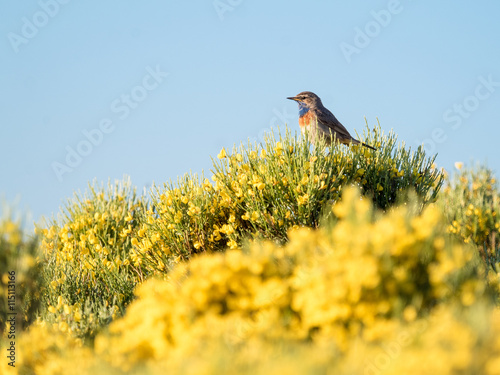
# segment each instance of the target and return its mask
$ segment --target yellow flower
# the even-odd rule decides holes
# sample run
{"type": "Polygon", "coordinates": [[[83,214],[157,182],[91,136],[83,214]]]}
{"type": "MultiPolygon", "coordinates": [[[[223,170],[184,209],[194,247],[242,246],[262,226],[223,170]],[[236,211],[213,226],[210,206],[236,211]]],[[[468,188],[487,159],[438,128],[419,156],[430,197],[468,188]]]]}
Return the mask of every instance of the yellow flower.
{"type": "Polygon", "coordinates": [[[220,232],[227,234],[225,235],[230,235],[234,233],[234,227],[232,225],[224,224],[220,230],[220,232]]]}
{"type": "MultiPolygon", "coordinates": [[[[57,228],[55,226],[51,226],[49,231],[48,231],[47,235],[46,235],[48,239],[50,239],[54,238],[57,232],[57,228]]],[[[9,230],[9,226],[7,229],[8,232],[14,230],[9,230]]],[[[12,225],[10,226],[13,227],[13,225],[12,223],[8,223],[12,225]]]]}
{"type": "Polygon", "coordinates": [[[126,237],[131,233],[132,229],[130,225],[129,224],[128,228],[123,228],[122,232],[120,234],[121,237],[126,237]]]}
{"type": "Polygon", "coordinates": [[[67,323],[63,321],[59,323],[58,328],[63,332],[67,331],[68,329],[69,328],[67,323]]]}
{"type": "Polygon", "coordinates": [[[218,155],[217,154],[218,159],[222,159],[226,158],[227,154],[226,156],[226,152],[224,148],[222,148],[222,149],[218,155]]]}
{"type": "Polygon", "coordinates": [[[377,190],[379,191],[383,191],[384,190],[383,186],[381,186],[378,182],[377,186],[377,190]]]}
{"type": "Polygon", "coordinates": [[[304,195],[299,196],[297,199],[299,205],[303,205],[307,204],[308,200],[309,200],[309,196],[308,194],[304,194],[304,195]]]}
{"type": "Polygon", "coordinates": [[[237,242],[231,239],[231,240],[227,242],[227,246],[231,249],[234,249],[238,247],[238,246],[237,242]]]}
{"type": "Polygon", "coordinates": [[[64,304],[63,309],[64,313],[68,315],[71,314],[72,308],[73,307],[66,304],[64,304]]]}
{"type": "Polygon", "coordinates": [[[410,322],[414,321],[417,316],[417,312],[415,308],[414,307],[410,305],[405,308],[403,312],[403,316],[406,321],[410,322]]]}
{"type": "Polygon", "coordinates": [[[78,322],[81,320],[81,314],[79,310],[75,310],[77,311],[74,311],[74,315],[73,316],[75,321],[78,322]]]}
{"type": "Polygon", "coordinates": [[[196,206],[191,203],[190,202],[190,206],[188,210],[188,214],[189,216],[193,216],[197,215],[201,213],[201,209],[200,208],[196,206]]]}
{"type": "Polygon", "coordinates": [[[463,162],[455,162],[455,164],[454,165],[457,170],[463,169],[462,168],[464,164],[463,162]]]}
{"type": "Polygon", "coordinates": [[[206,191],[211,191],[213,187],[209,180],[206,177],[203,184],[203,189],[206,191]]]}
{"type": "Polygon", "coordinates": [[[283,150],[283,147],[281,142],[277,142],[275,149],[274,149],[276,153],[278,156],[282,154],[283,150]]]}
{"type": "Polygon", "coordinates": [[[140,230],[139,228],[138,235],[139,237],[143,237],[145,236],[146,228],[143,224],[143,226],[140,230]]]}

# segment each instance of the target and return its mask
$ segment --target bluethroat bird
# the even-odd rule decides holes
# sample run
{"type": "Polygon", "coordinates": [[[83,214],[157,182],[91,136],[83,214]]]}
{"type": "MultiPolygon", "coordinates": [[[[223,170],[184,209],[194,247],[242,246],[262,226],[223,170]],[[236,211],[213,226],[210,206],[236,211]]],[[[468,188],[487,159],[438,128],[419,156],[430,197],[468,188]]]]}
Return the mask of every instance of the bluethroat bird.
{"type": "Polygon", "coordinates": [[[328,109],[324,107],[320,98],[315,94],[308,91],[304,91],[293,97],[286,98],[298,102],[299,112],[299,123],[302,134],[309,133],[310,138],[315,139],[320,136],[326,139],[328,145],[330,145],[335,137],[340,143],[347,144],[360,144],[371,149],[376,150],[375,148],[359,141],[352,137],[347,130],[328,109]]]}

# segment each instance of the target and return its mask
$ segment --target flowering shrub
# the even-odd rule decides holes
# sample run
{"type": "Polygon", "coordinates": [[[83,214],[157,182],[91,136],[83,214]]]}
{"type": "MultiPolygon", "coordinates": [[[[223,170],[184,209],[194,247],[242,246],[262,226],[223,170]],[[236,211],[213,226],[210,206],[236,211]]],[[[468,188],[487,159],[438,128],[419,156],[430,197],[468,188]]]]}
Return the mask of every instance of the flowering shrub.
{"type": "Polygon", "coordinates": [[[282,244],[286,242],[288,229],[299,227],[317,227],[324,214],[325,203],[338,201],[343,187],[353,184],[359,186],[362,194],[371,197],[378,208],[386,209],[395,204],[397,196],[411,187],[424,203],[435,200],[443,179],[442,173],[433,168],[433,158],[427,158],[421,148],[415,151],[408,150],[402,145],[397,146],[395,134],[384,135],[378,128],[368,132],[366,142],[378,146],[378,151],[356,146],[333,145],[327,154],[327,146],[320,142],[312,148],[308,141],[300,137],[269,135],[262,146],[249,144],[236,149],[230,155],[223,149],[214,163],[214,184],[202,177],[186,176],[178,181],[153,190],[152,199],[153,210],[148,211],[146,223],[132,240],[137,254],[137,266],[142,264],[153,272],[162,273],[177,259],[188,259],[192,254],[239,247],[245,239],[258,237],[272,240],[282,244]]]}
{"type": "Polygon", "coordinates": [[[476,245],[481,256],[490,268],[500,273],[500,191],[496,180],[491,170],[485,167],[463,168],[462,163],[457,163],[458,170],[447,183],[442,196],[441,203],[450,225],[448,231],[457,235],[467,243],[472,243],[476,245]]]}
{"type": "Polygon", "coordinates": [[[44,319],[49,322],[58,322],[62,329],[82,335],[87,334],[93,335],[98,327],[109,322],[133,298],[133,289],[138,282],[144,280],[145,276],[140,266],[134,266],[135,260],[130,240],[141,226],[146,209],[146,205],[142,197],[137,197],[128,180],[106,187],[90,186],[90,192],[81,197],[76,194],[74,200],[69,201],[59,220],[53,220],[47,228],[37,230],[42,236],[41,248],[44,254],[44,271],[46,282],[44,293],[44,304],[47,308],[44,312],[44,319]]]}
{"type": "Polygon", "coordinates": [[[24,234],[21,221],[13,219],[11,214],[7,214],[0,218],[0,338],[5,331],[7,319],[13,316],[8,313],[17,313],[15,328],[17,332],[34,321],[36,312],[40,304],[42,280],[40,264],[37,260],[38,250],[38,237],[28,237],[24,234]]]}
{"type": "Polygon", "coordinates": [[[235,344],[231,339],[231,332],[240,326],[227,320],[211,325],[204,336],[199,335],[196,340],[182,345],[182,350],[173,349],[168,357],[142,362],[130,371],[124,371],[113,367],[105,358],[76,340],[49,327],[34,325],[19,342],[19,361],[16,367],[7,369],[6,374],[83,375],[125,374],[150,375],[165,373],[182,374],[266,374],[284,372],[291,375],[330,373],[350,375],[375,374],[387,375],[406,374],[411,375],[444,374],[475,374],[496,375],[500,369],[500,312],[484,304],[478,304],[477,308],[458,315],[457,310],[448,305],[443,305],[433,309],[427,317],[416,319],[410,322],[396,321],[384,328],[384,339],[376,343],[353,338],[348,349],[341,355],[328,343],[315,344],[285,340],[263,340],[258,335],[255,339],[235,344]]]}
{"type": "Polygon", "coordinates": [[[378,345],[405,323],[428,318],[437,305],[468,307],[484,298],[486,286],[482,281],[480,263],[474,261],[473,249],[456,244],[447,236],[438,209],[433,206],[427,207],[420,215],[414,216],[412,207],[400,207],[374,220],[371,214],[371,204],[352,190],[347,190],[341,203],[334,206],[334,212],[339,219],[338,224],[314,231],[304,228],[292,231],[289,243],[281,248],[269,242],[254,243],[247,251],[229,250],[225,253],[201,255],[177,266],[164,280],[154,279],[143,284],[137,289],[138,300],[130,305],[125,317],[111,324],[108,335],[101,335],[96,340],[96,349],[110,363],[127,371],[139,364],[174,363],[188,355],[201,341],[207,347],[221,339],[233,350],[258,342],[265,347],[282,339],[290,343],[316,345],[320,348],[326,345],[338,355],[349,352],[354,341],[361,340],[368,345],[378,345]]]}
{"type": "MultiPolygon", "coordinates": [[[[364,140],[378,147],[377,151],[357,147],[335,146],[327,153],[324,143],[312,146],[297,137],[268,137],[264,144],[221,152],[214,164],[213,182],[191,175],[152,191],[151,204],[137,196],[127,181],[106,188],[93,185],[88,193],[69,202],[61,217],[38,231],[42,256],[36,260],[36,239],[26,240],[17,224],[5,219],[0,224],[0,268],[5,296],[5,271],[15,267],[31,281],[23,311],[29,324],[34,318],[33,301],[42,301],[38,319],[16,339],[17,367],[6,369],[13,374],[71,374],[80,375],[121,374],[266,374],[280,372],[291,374],[500,374],[500,313],[495,303],[500,293],[500,272],[487,272],[482,257],[490,269],[498,264],[498,189],[492,174],[482,169],[458,174],[435,204],[443,176],[420,149],[412,153],[376,129],[364,140]],[[44,286],[41,290],[35,270],[43,265],[44,286]],[[408,187],[416,192],[397,204],[408,187]]],[[[3,336],[1,347],[9,342],[3,336]]]]}
{"type": "MultiPolygon", "coordinates": [[[[178,264],[168,273],[139,285],[136,290],[137,300],[129,305],[125,315],[111,323],[107,332],[99,332],[94,342],[85,344],[69,335],[69,329],[59,322],[49,323],[42,321],[31,326],[18,342],[19,361],[12,374],[73,374],[77,375],[174,373],[179,374],[265,374],[282,371],[292,374],[336,373],[341,374],[461,374],[466,373],[499,374],[500,367],[500,313],[491,300],[482,265],[473,247],[458,243],[446,233],[446,224],[436,204],[430,204],[421,211],[411,201],[382,213],[376,210],[367,198],[362,198],[357,190],[345,189],[341,201],[330,207],[337,220],[328,220],[318,229],[305,228],[291,229],[288,243],[283,247],[269,241],[258,240],[243,249],[199,255],[178,264]]],[[[62,312],[67,309],[60,300],[62,312]]]]}
{"type": "Polygon", "coordinates": [[[8,368],[7,374],[45,374],[49,375],[91,374],[91,367],[93,363],[93,354],[91,349],[83,345],[83,340],[75,338],[60,330],[56,327],[52,327],[45,323],[38,322],[30,326],[28,333],[22,336],[18,341],[18,345],[15,367],[8,368]]]}

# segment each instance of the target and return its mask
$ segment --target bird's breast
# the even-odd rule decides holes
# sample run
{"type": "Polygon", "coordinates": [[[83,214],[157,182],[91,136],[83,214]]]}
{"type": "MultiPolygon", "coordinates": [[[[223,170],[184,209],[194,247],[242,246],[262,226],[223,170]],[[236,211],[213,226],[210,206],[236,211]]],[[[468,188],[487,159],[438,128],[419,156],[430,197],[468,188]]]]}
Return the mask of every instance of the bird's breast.
{"type": "Polygon", "coordinates": [[[305,130],[309,130],[310,126],[316,121],[316,119],[314,115],[311,111],[308,110],[307,112],[299,117],[299,125],[303,133],[305,130]]]}

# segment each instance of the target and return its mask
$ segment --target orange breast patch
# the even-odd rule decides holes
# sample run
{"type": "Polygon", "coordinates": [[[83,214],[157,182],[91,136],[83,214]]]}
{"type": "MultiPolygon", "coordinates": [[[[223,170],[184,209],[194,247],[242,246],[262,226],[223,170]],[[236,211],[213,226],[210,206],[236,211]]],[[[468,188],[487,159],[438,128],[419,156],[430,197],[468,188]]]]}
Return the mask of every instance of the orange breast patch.
{"type": "Polygon", "coordinates": [[[302,128],[311,125],[316,122],[316,118],[314,115],[311,111],[309,111],[299,118],[299,126],[302,128]]]}

